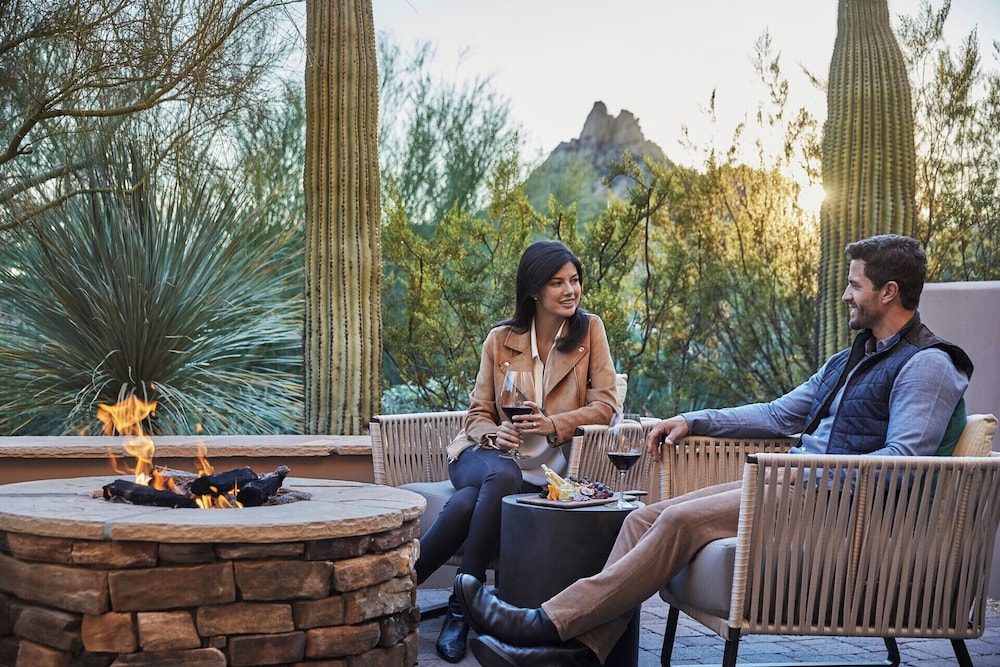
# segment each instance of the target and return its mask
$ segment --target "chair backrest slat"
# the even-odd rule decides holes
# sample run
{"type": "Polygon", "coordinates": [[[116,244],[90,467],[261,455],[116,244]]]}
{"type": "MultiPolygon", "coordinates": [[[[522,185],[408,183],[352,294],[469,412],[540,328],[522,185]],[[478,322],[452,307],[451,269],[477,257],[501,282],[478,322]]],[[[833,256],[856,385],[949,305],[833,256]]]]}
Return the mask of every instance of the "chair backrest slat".
{"type": "Polygon", "coordinates": [[[817,456],[764,453],[747,465],[743,500],[752,519],[741,522],[736,556],[739,581],[735,580],[730,621],[751,633],[788,634],[825,634],[970,638],[982,634],[990,564],[1000,513],[1000,453],[985,457],[949,457],[817,456]],[[791,471],[797,478],[796,484],[763,483],[765,469],[772,478],[791,471]]]}
{"type": "Polygon", "coordinates": [[[759,439],[755,438],[722,438],[695,436],[689,436],[671,446],[661,445],[661,484],[661,498],[671,498],[711,485],[738,481],[742,478],[745,461],[748,455],[763,452],[786,452],[796,441],[792,438],[759,439]]]}
{"type": "MultiPolygon", "coordinates": [[[[578,428],[569,452],[568,475],[606,483],[617,491],[620,484],[618,471],[612,466],[606,452],[619,450],[622,445],[611,437],[608,425],[587,425],[578,428]]],[[[644,499],[647,503],[659,498],[659,484],[656,464],[647,453],[645,443],[649,432],[659,420],[651,418],[642,418],[642,431],[636,431],[633,440],[627,444],[641,452],[640,460],[625,474],[625,490],[640,490],[648,492],[651,496],[644,499]]]]}
{"type": "Polygon", "coordinates": [[[466,411],[444,411],[391,415],[379,415],[374,417],[370,426],[375,483],[393,486],[416,482],[434,482],[448,479],[446,448],[463,427],[466,411]]]}

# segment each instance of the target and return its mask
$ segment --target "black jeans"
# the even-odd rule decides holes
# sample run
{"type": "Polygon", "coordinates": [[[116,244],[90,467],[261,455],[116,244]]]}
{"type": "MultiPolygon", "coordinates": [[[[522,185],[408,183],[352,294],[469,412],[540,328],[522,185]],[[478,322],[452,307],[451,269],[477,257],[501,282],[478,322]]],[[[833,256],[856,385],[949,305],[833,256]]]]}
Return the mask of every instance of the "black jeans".
{"type": "Polygon", "coordinates": [[[446,503],[432,525],[421,540],[419,557],[415,565],[418,583],[422,583],[462,548],[462,561],[460,571],[485,581],[487,567],[499,551],[501,510],[503,496],[519,493],[540,492],[542,488],[525,482],[515,461],[500,457],[498,450],[483,448],[468,448],[453,462],[449,463],[449,476],[457,491],[446,503]]]}

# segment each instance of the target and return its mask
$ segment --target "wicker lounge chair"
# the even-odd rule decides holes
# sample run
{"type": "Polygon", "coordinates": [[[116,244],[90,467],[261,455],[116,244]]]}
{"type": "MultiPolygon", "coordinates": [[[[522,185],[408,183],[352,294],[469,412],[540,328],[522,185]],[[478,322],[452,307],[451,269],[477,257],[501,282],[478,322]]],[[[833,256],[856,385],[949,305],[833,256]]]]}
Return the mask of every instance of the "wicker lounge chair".
{"type": "Polygon", "coordinates": [[[669,496],[712,483],[744,479],[738,536],[707,544],[690,564],[661,589],[661,597],[670,605],[660,663],[669,666],[680,610],[726,639],[723,666],[735,667],[740,637],[751,634],[882,637],[887,647],[887,660],[873,664],[896,665],[901,661],[895,638],[950,638],[960,665],[972,666],[964,641],[983,634],[989,573],[1000,512],[1000,454],[989,452],[998,421],[991,415],[971,415],[952,457],[808,456],[781,453],[789,442],[760,440],[728,441],[693,437],[662,450],[664,496],[669,496]],[[820,483],[786,485],[780,494],[777,485],[762,483],[768,468],[773,479],[792,472],[800,481],[810,475],[820,483]]]}

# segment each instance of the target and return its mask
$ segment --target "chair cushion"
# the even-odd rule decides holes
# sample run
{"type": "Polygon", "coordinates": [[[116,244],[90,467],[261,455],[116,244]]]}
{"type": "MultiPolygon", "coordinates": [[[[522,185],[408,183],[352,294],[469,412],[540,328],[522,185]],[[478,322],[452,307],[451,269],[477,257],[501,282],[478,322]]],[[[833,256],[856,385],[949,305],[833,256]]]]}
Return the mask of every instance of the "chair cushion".
{"type": "Polygon", "coordinates": [[[730,537],[712,541],[697,552],[693,560],[667,583],[660,591],[660,597],[668,603],[675,602],[690,605],[720,618],[727,618],[729,614],[737,538],[730,537]]]}
{"type": "Polygon", "coordinates": [[[432,524],[446,502],[456,491],[450,480],[445,480],[436,482],[416,482],[404,484],[399,487],[417,493],[425,498],[428,503],[420,523],[422,537],[432,524]]]}
{"type": "Polygon", "coordinates": [[[628,382],[628,374],[620,373],[616,375],[616,397],[618,412],[623,410],[627,394],[628,382]]]}
{"type": "Polygon", "coordinates": [[[987,456],[991,453],[992,442],[997,430],[997,418],[991,414],[974,414],[968,416],[965,427],[953,451],[953,456],[987,456]]]}

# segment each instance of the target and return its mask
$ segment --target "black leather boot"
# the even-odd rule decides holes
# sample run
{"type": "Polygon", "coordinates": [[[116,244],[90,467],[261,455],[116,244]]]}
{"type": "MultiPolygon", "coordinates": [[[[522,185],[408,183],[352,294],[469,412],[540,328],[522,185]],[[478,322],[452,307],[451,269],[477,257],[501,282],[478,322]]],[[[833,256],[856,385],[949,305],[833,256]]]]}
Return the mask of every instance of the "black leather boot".
{"type": "Polygon", "coordinates": [[[482,667],[600,667],[600,663],[593,652],[577,640],[572,640],[552,646],[519,647],[510,645],[488,635],[479,635],[471,640],[473,654],[482,667]]]}
{"type": "Polygon", "coordinates": [[[469,630],[469,626],[455,597],[453,595],[449,598],[447,612],[444,618],[439,636],[435,645],[438,655],[444,660],[452,663],[456,663],[462,660],[466,654],[467,648],[467,637],[469,630]]]}
{"type": "Polygon", "coordinates": [[[499,599],[475,577],[460,573],[456,577],[454,596],[458,601],[467,621],[477,633],[487,635],[518,646],[530,646],[553,645],[562,643],[556,628],[542,608],[527,609],[514,606],[499,599]]]}

